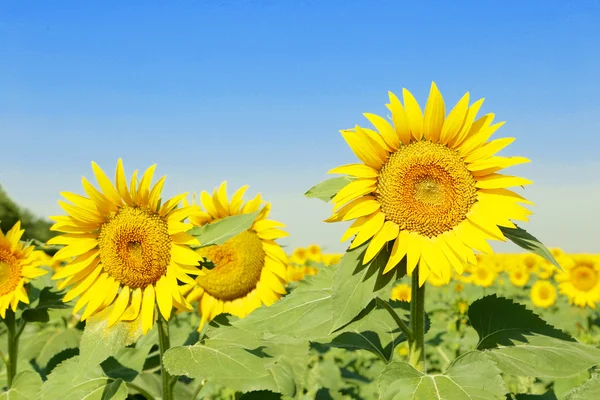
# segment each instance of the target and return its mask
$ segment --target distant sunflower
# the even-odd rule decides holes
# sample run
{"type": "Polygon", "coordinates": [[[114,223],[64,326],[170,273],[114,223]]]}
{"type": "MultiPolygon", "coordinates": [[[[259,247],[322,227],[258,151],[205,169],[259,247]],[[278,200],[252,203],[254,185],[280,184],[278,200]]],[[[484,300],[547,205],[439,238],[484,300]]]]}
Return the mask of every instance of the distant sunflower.
{"type": "Polygon", "coordinates": [[[230,216],[250,213],[261,210],[250,229],[239,234],[223,244],[197,249],[198,254],[209,261],[215,266],[211,269],[203,268],[186,298],[189,302],[198,301],[198,306],[201,317],[200,330],[204,324],[223,312],[242,317],[264,304],[269,306],[286,293],[287,263],[287,256],[275,240],[289,235],[280,229],[285,224],[267,219],[271,207],[269,202],[263,206],[260,195],[244,204],[242,197],[248,186],[240,187],[229,202],[226,192],[226,182],[223,182],[218,189],[214,191],[212,196],[206,192],[202,192],[200,198],[203,207],[189,218],[192,225],[201,226],[230,216]]]}
{"type": "Polygon", "coordinates": [[[0,229],[0,317],[5,318],[6,312],[9,307],[16,312],[19,301],[29,305],[29,298],[24,286],[30,280],[43,275],[48,272],[39,268],[40,261],[43,256],[41,251],[35,251],[33,246],[25,246],[20,241],[24,231],[20,229],[21,225],[19,220],[5,235],[0,229]]]}
{"type": "Polygon", "coordinates": [[[307,249],[303,248],[296,248],[293,252],[290,258],[290,263],[294,264],[302,266],[302,265],[307,264],[306,263],[308,259],[308,254],[307,249]]]}
{"type": "Polygon", "coordinates": [[[410,285],[406,284],[397,284],[392,290],[391,296],[391,300],[394,300],[410,302],[412,294],[410,285]]]}
{"type": "Polygon", "coordinates": [[[517,287],[524,287],[528,282],[530,278],[530,274],[528,270],[521,266],[517,266],[508,272],[511,284],[517,287]]]}
{"type": "Polygon", "coordinates": [[[548,281],[543,280],[539,280],[533,285],[531,289],[530,294],[533,304],[539,307],[543,308],[547,308],[551,306],[555,303],[557,297],[557,293],[556,289],[554,285],[548,281]]]}
{"type": "Polygon", "coordinates": [[[51,217],[56,223],[50,229],[66,233],[51,239],[47,243],[67,245],[54,255],[55,260],[74,258],[54,275],[53,279],[60,280],[59,288],[70,287],[64,298],[65,303],[79,296],[74,308],[74,313],[87,306],[80,319],[84,320],[110,306],[112,310],[108,319],[109,327],[120,320],[131,321],[141,317],[144,334],[153,327],[156,305],[165,319],[169,319],[173,306],[182,309],[190,308],[180,292],[177,280],[194,283],[188,274],[194,275],[200,273],[196,266],[202,258],[186,245],[196,240],[185,232],[192,226],[183,222],[193,209],[177,207],[186,194],[182,194],[161,203],[161,193],[166,176],[162,178],[151,188],[155,165],[148,168],[138,183],[136,170],[128,186],[121,158],[117,164],[115,186],[98,165],[92,161],[92,168],[102,192],[98,191],[86,178],[82,178],[83,188],[90,198],[67,192],[61,193],[71,204],[59,200],[60,205],[70,215],[51,217]]]}
{"type": "Polygon", "coordinates": [[[309,260],[316,263],[320,263],[322,260],[322,256],[321,247],[315,244],[312,244],[308,246],[307,250],[307,254],[308,260],[309,260]]]}
{"type": "Polygon", "coordinates": [[[377,131],[357,126],[352,130],[342,131],[342,135],[361,163],[334,168],[330,173],[347,174],[356,178],[339,191],[333,199],[334,213],[326,222],[355,220],[343,236],[342,242],[356,235],[350,247],[355,248],[371,239],[362,262],[366,263],[374,258],[387,242],[394,242],[384,273],[390,271],[406,256],[409,275],[419,265],[419,283],[423,284],[431,273],[449,281],[452,268],[461,275],[465,262],[475,263],[474,250],[489,254],[494,253],[486,239],[506,240],[498,226],[515,228],[512,220],[526,221],[531,212],[518,203],[532,203],[505,188],[530,184],[528,179],[498,174],[501,169],[530,161],[526,158],[495,156],[497,152],[513,142],[513,137],[487,141],[503,123],[492,124],[494,114],[488,114],[476,120],[476,115],[482,104],[482,99],[469,106],[469,93],[465,94],[446,117],[444,100],[433,82],[424,114],[409,90],[403,89],[404,107],[394,94],[389,93],[392,125],[382,117],[372,114],[364,114],[377,131]]]}
{"type": "Polygon", "coordinates": [[[497,276],[496,272],[484,265],[478,265],[473,268],[471,278],[471,282],[475,285],[483,287],[490,287],[494,282],[497,276]]]}
{"type": "Polygon", "coordinates": [[[596,308],[596,304],[600,299],[600,257],[589,255],[572,255],[571,262],[562,264],[564,270],[555,275],[555,279],[559,282],[558,286],[561,293],[567,295],[570,303],[582,307],[588,306],[594,309],[596,308]]]}

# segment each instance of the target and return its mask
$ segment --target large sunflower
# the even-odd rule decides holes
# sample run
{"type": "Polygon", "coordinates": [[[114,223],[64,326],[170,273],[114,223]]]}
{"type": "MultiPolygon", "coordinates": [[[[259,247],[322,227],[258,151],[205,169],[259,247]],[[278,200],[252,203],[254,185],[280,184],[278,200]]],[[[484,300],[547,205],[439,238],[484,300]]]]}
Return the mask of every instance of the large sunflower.
{"type": "Polygon", "coordinates": [[[263,304],[269,306],[279,299],[285,293],[287,256],[281,247],[274,240],[289,235],[280,229],[284,224],[267,219],[270,211],[270,204],[262,205],[260,194],[253,199],[244,204],[242,197],[248,186],[240,187],[229,202],[226,192],[226,181],[212,193],[202,192],[200,198],[202,207],[198,206],[198,211],[190,216],[190,222],[198,227],[230,216],[251,213],[260,210],[251,228],[241,233],[222,244],[198,249],[197,253],[214,266],[210,269],[204,267],[201,274],[196,279],[196,283],[187,296],[188,302],[197,301],[201,318],[200,328],[220,313],[228,313],[242,318],[263,304]]]}
{"type": "Polygon", "coordinates": [[[569,261],[562,264],[564,270],[555,275],[555,279],[559,282],[558,286],[561,293],[569,297],[569,303],[582,307],[588,306],[594,309],[596,308],[596,304],[600,299],[600,257],[591,255],[573,255],[569,261]]]}
{"type": "Polygon", "coordinates": [[[361,163],[346,165],[332,169],[329,173],[346,174],[356,178],[339,191],[333,199],[334,213],[326,222],[333,222],[357,219],[343,235],[342,241],[356,235],[350,247],[355,248],[371,239],[363,259],[363,264],[371,261],[388,242],[394,242],[384,273],[390,271],[406,256],[409,275],[419,265],[419,280],[422,285],[431,273],[448,281],[453,267],[461,275],[465,263],[475,263],[474,250],[489,254],[494,253],[486,239],[507,240],[498,226],[515,228],[511,220],[526,221],[531,212],[518,203],[532,203],[505,188],[530,184],[527,179],[499,174],[501,169],[530,161],[525,158],[495,156],[496,153],[512,142],[513,137],[487,141],[503,123],[492,124],[494,114],[487,114],[476,120],[476,115],[482,104],[482,99],[469,106],[469,93],[465,94],[446,117],[443,98],[433,82],[424,114],[409,90],[403,89],[404,106],[394,94],[389,93],[392,125],[382,117],[372,114],[364,114],[376,130],[358,127],[340,132],[361,163]]]}
{"type": "Polygon", "coordinates": [[[109,326],[120,320],[129,321],[141,318],[144,333],[153,327],[156,305],[165,319],[169,319],[173,306],[180,308],[191,308],[179,291],[178,280],[193,283],[194,279],[187,275],[200,273],[196,266],[202,258],[186,245],[196,240],[185,232],[192,226],[183,222],[189,215],[191,208],[177,208],[187,192],[161,203],[161,193],[166,176],[162,178],[151,188],[155,165],[148,168],[138,183],[136,170],[128,187],[121,158],[117,164],[115,186],[96,163],[92,162],[93,170],[102,192],[98,191],[86,178],[82,178],[84,190],[90,198],[71,193],[61,193],[71,204],[59,200],[60,205],[70,215],[51,217],[56,223],[50,229],[66,233],[49,240],[48,244],[60,244],[67,245],[54,255],[54,260],[76,257],[54,275],[53,279],[63,279],[58,288],[70,287],[64,298],[65,303],[80,296],[74,308],[74,313],[87,306],[81,317],[82,321],[112,305],[112,311],[108,319],[109,326]]]}
{"type": "Polygon", "coordinates": [[[39,268],[42,251],[35,251],[33,246],[25,246],[20,241],[24,231],[20,229],[21,225],[19,220],[5,235],[0,229],[0,317],[5,318],[6,312],[9,307],[15,312],[20,301],[29,305],[29,300],[27,292],[24,287],[24,284],[37,277],[44,275],[48,272],[39,268]]]}

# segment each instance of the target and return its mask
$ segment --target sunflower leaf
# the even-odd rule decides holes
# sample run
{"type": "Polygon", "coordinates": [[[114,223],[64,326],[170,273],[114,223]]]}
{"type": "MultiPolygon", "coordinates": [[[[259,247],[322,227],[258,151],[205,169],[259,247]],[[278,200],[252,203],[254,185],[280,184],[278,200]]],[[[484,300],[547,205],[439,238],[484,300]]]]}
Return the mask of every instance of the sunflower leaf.
{"type": "Polygon", "coordinates": [[[349,183],[353,181],[355,178],[348,176],[341,177],[331,178],[320,183],[314,186],[307,191],[304,195],[309,198],[317,198],[325,202],[329,202],[339,191],[349,183]]]}
{"type": "Polygon", "coordinates": [[[259,213],[259,211],[255,211],[255,212],[231,216],[219,220],[202,226],[195,227],[188,231],[188,233],[196,238],[201,244],[198,248],[222,244],[226,242],[230,239],[244,231],[250,229],[259,213]]]}
{"type": "Polygon", "coordinates": [[[506,237],[507,238],[520,247],[533,253],[543,258],[552,264],[560,270],[563,269],[549,250],[549,249],[536,238],[520,227],[512,228],[499,226],[499,228],[506,237]]]}
{"type": "Polygon", "coordinates": [[[366,243],[356,248],[348,251],[342,258],[336,269],[333,281],[332,293],[334,321],[332,327],[332,332],[338,329],[354,319],[357,315],[361,313],[376,296],[405,274],[404,264],[400,265],[391,272],[384,275],[383,270],[388,260],[390,252],[389,246],[385,246],[378,255],[367,265],[362,264],[363,255],[369,243],[366,243]]]}
{"type": "Polygon", "coordinates": [[[574,389],[565,396],[564,400],[596,400],[600,398],[600,376],[596,376],[586,382],[582,385],[574,389]]]}
{"type": "Polygon", "coordinates": [[[105,376],[99,366],[92,366],[85,368],[81,368],[79,356],[75,356],[59,364],[48,377],[42,386],[39,400],[53,400],[57,399],[66,400],[77,400],[85,398],[91,400],[126,400],[128,392],[125,382],[119,379],[114,380],[105,376]]]}
{"type": "Polygon", "coordinates": [[[474,351],[464,354],[454,361],[444,374],[426,375],[404,362],[395,362],[387,365],[382,372],[378,380],[379,392],[379,398],[383,400],[454,399],[466,399],[497,400],[504,399],[507,391],[499,371],[491,360],[487,359],[481,352],[474,351]]]}
{"type": "Polygon", "coordinates": [[[485,350],[485,354],[491,358],[504,373],[517,376],[548,377],[558,378],[573,375],[600,363],[600,349],[585,345],[576,341],[565,333],[548,324],[542,319],[524,306],[511,300],[490,295],[476,301],[469,307],[468,315],[472,326],[477,331],[480,339],[476,349],[485,350]]]}
{"type": "Polygon", "coordinates": [[[17,374],[14,379],[11,387],[8,391],[1,394],[0,396],[0,400],[28,400],[37,398],[42,386],[42,379],[36,372],[30,371],[22,371],[17,374]]]}

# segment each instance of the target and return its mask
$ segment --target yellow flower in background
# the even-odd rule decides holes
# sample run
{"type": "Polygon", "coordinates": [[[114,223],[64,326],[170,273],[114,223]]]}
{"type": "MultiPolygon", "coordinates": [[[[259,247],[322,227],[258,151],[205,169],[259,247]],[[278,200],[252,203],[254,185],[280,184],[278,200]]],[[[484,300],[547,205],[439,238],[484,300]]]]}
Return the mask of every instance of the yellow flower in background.
{"type": "Polygon", "coordinates": [[[472,278],[472,283],[478,286],[485,287],[490,287],[494,282],[497,276],[496,272],[484,265],[477,265],[474,269],[471,276],[472,278]]]}
{"type": "Polygon", "coordinates": [[[572,255],[570,263],[566,263],[562,266],[564,270],[555,275],[555,279],[559,282],[558,286],[561,294],[568,296],[570,303],[582,307],[588,306],[595,309],[597,301],[600,301],[600,257],[589,255],[572,255]]]}
{"type": "Polygon", "coordinates": [[[394,300],[410,302],[412,294],[411,293],[411,289],[410,285],[406,284],[398,284],[392,289],[391,296],[391,300],[394,300]]]}
{"type": "Polygon", "coordinates": [[[324,254],[322,255],[323,259],[323,262],[325,266],[330,266],[338,264],[343,256],[343,254],[324,254]]]}
{"type": "Polygon", "coordinates": [[[186,245],[196,240],[185,232],[192,226],[183,222],[191,212],[190,208],[177,208],[186,193],[161,203],[161,193],[166,177],[161,178],[152,188],[151,183],[156,165],[149,167],[138,182],[136,170],[128,185],[121,158],[117,164],[115,186],[98,165],[92,161],[92,167],[101,190],[97,190],[86,178],[82,178],[83,189],[89,197],[67,192],[60,193],[70,202],[58,201],[68,215],[51,217],[56,222],[50,229],[65,233],[49,240],[48,244],[67,245],[54,255],[53,260],[72,259],[54,275],[52,279],[63,280],[57,285],[60,289],[70,286],[64,298],[65,303],[79,296],[73,311],[74,314],[86,306],[80,319],[84,320],[112,305],[112,310],[108,319],[109,327],[119,321],[131,321],[141,318],[143,333],[147,332],[154,325],[156,304],[164,319],[169,319],[173,306],[183,310],[190,308],[180,292],[177,280],[194,282],[187,274],[199,274],[196,266],[202,258],[186,245]]]}
{"type": "Polygon", "coordinates": [[[554,274],[554,273],[558,271],[556,267],[552,264],[546,260],[542,260],[544,261],[541,261],[536,272],[537,276],[542,279],[547,279],[551,278],[554,274]]]}
{"type": "Polygon", "coordinates": [[[309,260],[316,263],[320,263],[322,260],[322,254],[320,246],[316,245],[317,244],[313,244],[307,247],[307,254],[308,260],[309,260]]]}
{"type": "Polygon", "coordinates": [[[304,265],[307,262],[308,258],[308,253],[306,249],[304,248],[296,248],[290,258],[290,262],[294,264],[300,265],[304,265]]]}
{"type": "Polygon", "coordinates": [[[468,302],[464,301],[460,301],[458,304],[458,309],[460,314],[463,315],[467,313],[469,306],[468,302]]]}
{"type": "Polygon", "coordinates": [[[454,286],[454,292],[459,293],[460,293],[464,290],[464,286],[463,283],[459,282],[454,286]]]}
{"type": "Polygon", "coordinates": [[[318,269],[314,267],[306,266],[301,266],[287,265],[287,282],[296,282],[302,280],[306,276],[315,275],[318,273],[318,269]]]}
{"type": "Polygon", "coordinates": [[[192,287],[187,287],[187,291],[191,290],[187,296],[189,302],[198,301],[198,307],[201,317],[200,329],[208,322],[221,313],[228,313],[242,318],[263,304],[269,306],[285,294],[288,274],[287,267],[288,259],[286,254],[275,240],[289,235],[280,229],[285,224],[267,219],[271,208],[270,203],[263,204],[260,194],[245,204],[242,198],[247,186],[239,188],[229,202],[225,181],[211,194],[202,191],[200,198],[203,209],[198,207],[196,212],[189,217],[193,225],[199,226],[219,220],[229,216],[251,213],[260,210],[251,228],[230,239],[224,244],[197,249],[198,254],[214,264],[212,269],[203,268],[192,287]]]}
{"type": "Polygon", "coordinates": [[[21,223],[19,220],[5,235],[0,229],[0,317],[5,318],[6,312],[9,307],[15,312],[20,301],[29,305],[29,298],[24,285],[33,279],[48,273],[39,267],[43,251],[35,251],[33,246],[25,246],[20,241],[24,232],[21,228],[21,223]]]}
{"type": "Polygon", "coordinates": [[[531,274],[537,273],[541,259],[542,258],[534,254],[528,253],[523,256],[522,263],[528,272],[531,274]]]}
{"type": "Polygon", "coordinates": [[[444,279],[434,274],[431,274],[428,278],[428,282],[433,286],[437,287],[441,287],[445,286],[450,282],[448,282],[444,279]]]}
{"type": "Polygon", "coordinates": [[[532,286],[530,294],[533,304],[538,307],[545,308],[552,306],[555,302],[557,297],[557,291],[554,285],[548,281],[544,280],[539,280],[532,286]]]}
{"type": "Polygon", "coordinates": [[[494,253],[486,240],[506,240],[498,226],[515,227],[511,220],[527,221],[531,212],[518,203],[532,203],[506,188],[531,184],[527,179],[499,174],[502,169],[530,161],[522,157],[505,157],[494,155],[512,142],[513,137],[487,141],[503,123],[492,124],[495,114],[488,114],[475,119],[484,99],[469,106],[469,93],[465,94],[447,116],[443,98],[433,82],[424,113],[409,90],[403,89],[404,106],[396,96],[390,93],[391,125],[385,118],[372,114],[364,114],[376,130],[356,126],[355,129],[342,131],[342,135],[361,163],[334,168],[330,173],[346,174],[356,178],[339,191],[333,199],[334,213],[326,222],[355,220],[342,237],[343,241],[355,236],[350,248],[354,248],[370,240],[362,263],[371,261],[388,242],[393,242],[393,248],[384,272],[390,271],[406,256],[408,275],[418,266],[420,284],[424,283],[432,273],[449,282],[453,269],[461,275],[466,262],[476,263],[473,250],[488,254],[494,253]]]}
{"type": "Polygon", "coordinates": [[[524,287],[528,283],[530,278],[530,274],[526,268],[521,266],[517,266],[509,271],[509,279],[512,285],[519,287],[524,287]]]}

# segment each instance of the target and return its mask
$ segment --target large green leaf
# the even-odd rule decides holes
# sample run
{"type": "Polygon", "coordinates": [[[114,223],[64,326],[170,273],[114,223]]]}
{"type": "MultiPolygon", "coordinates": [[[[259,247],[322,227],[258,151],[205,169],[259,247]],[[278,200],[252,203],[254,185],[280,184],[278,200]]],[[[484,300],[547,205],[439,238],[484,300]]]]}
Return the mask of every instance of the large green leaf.
{"type": "Polygon", "coordinates": [[[49,321],[50,317],[49,314],[49,310],[54,309],[63,309],[70,306],[62,301],[63,293],[53,291],[51,287],[45,287],[40,290],[38,288],[31,286],[32,296],[30,299],[31,303],[28,309],[25,309],[22,314],[23,319],[28,322],[40,322],[44,323],[49,321]]]}
{"type": "Polygon", "coordinates": [[[51,329],[50,331],[52,334],[43,342],[43,346],[39,352],[39,354],[36,359],[37,362],[40,367],[45,367],[50,359],[57,354],[67,349],[79,347],[81,335],[81,331],[73,328],[63,329],[51,329]]]}
{"type": "Polygon", "coordinates": [[[75,356],[58,365],[48,377],[48,380],[43,383],[39,400],[79,400],[83,399],[90,400],[125,400],[127,396],[127,388],[125,384],[122,380],[114,380],[103,375],[101,367],[96,366],[89,366],[83,369],[80,363],[79,356],[75,356]]]}
{"type": "Polygon", "coordinates": [[[308,190],[305,194],[306,197],[311,198],[317,198],[323,201],[328,202],[344,187],[349,183],[353,181],[355,178],[348,176],[341,177],[331,178],[320,183],[314,186],[308,190]]]}
{"type": "Polygon", "coordinates": [[[135,342],[142,334],[141,318],[131,322],[119,321],[109,328],[107,318],[112,309],[109,307],[88,320],[83,334],[81,339],[80,354],[81,368],[83,369],[98,365],[107,358],[116,354],[123,348],[135,342]]]}
{"type": "Polygon", "coordinates": [[[378,380],[380,399],[385,400],[476,400],[496,400],[505,399],[506,388],[498,370],[493,363],[480,352],[475,351],[464,354],[456,360],[444,374],[426,375],[404,362],[395,362],[386,366],[378,380]]]}
{"type": "Polygon", "coordinates": [[[32,371],[22,371],[17,374],[14,379],[11,387],[8,391],[1,394],[0,396],[0,400],[27,400],[36,399],[42,386],[42,379],[38,374],[32,371]]]}
{"type": "Polygon", "coordinates": [[[219,334],[215,337],[193,346],[181,346],[172,348],[166,352],[163,359],[165,367],[173,375],[184,375],[192,378],[203,379],[240,391],[268,390],[283,393],[290,396],[294,396],[303,379],[308,361],[308,343],[297,339],[280,337],[275,340],[260,340],[248,332],[233,326],[217,330],[219,334]]]}
{"type": "Polygon", "coordinates": [[[548,390],[548,391],[542,394],[518,394],[514,396],[514,400],[558,400],[557,396],[556,395],[553,390],[548,390]]]}
{"type": "Polygon", "coordinates": [[[201,244],[199,247],[203,247],[222,244],[242,232],[247,230],[251,227],[259,213],[259,211],[255,211],[255,212],[226,217],[212,223],[193,228],[187,232],[195,237],[201,244]]]}
{"type": "Polygon", "coordinates": [[[476,349],[480,350],[493,348],[499,345],[511,346],[515,340],[522,341],[526,339],[526,335],[536,334],[553,337],[564,340],[574,341],[569,335],[553,327],[523,305],[502,297],[498,297],[494,294],[487,296],[475,301],[469,306],[468,315],[471,324],[478,334],[480,339],[476,349]]]}
{"type": "Polygon", "coordinates": [[[567,395],[564,400],[595,400],[600,399],[600,376],[596,376],[586,382],[582,385],[574,389],[569,393],[567,395]]]}
{"type": "Polygon", "coordinates": [[[487,355],[491,357],[502,371],[510,375],[536,377],[559,378],[579,373],[593,366],[600,364],[600,349],[576,342],[562,340],[546,336],[529,335],[522,341],[515,341],[513,345],[501,347],[486,351],[487,355]]]}
{"type": "Polygon", "coordinates": [[[387,245],[367,266],[362,264],[363,255],[368,246],[368,242],[346,253],[338,265],[333,280],[332,294],[333,308],[333,320],[332,331],[336,330],[356,317],[378,294],[404,275],[405,271],[403,262],[393,270],[384,275],[383,270],[389,258],[389,250],[387,245]]]}
{"type": "Polygon", "coordinates": [[[318,275],[309,276],[302,280],[292,292],[271,306],[259,308],[246,317],[234,323],[236,327],[254,332],[288,335],[307,340],[323,337],[328,335],[331,330],[332,313],[331,296],[331,288],[333,276],[333,268],[321,270],[318,275]]]}
{"type": "Polygon", "coordinates": [[[523,229],[519,227],[513,228],[499,226],[500,229],[505,236],[507,238],[520,247],[540,256],[561,270],[563,269],[546,246],[533,236],[523,229]]]}

